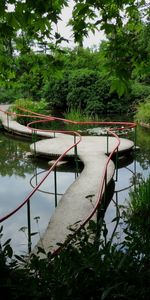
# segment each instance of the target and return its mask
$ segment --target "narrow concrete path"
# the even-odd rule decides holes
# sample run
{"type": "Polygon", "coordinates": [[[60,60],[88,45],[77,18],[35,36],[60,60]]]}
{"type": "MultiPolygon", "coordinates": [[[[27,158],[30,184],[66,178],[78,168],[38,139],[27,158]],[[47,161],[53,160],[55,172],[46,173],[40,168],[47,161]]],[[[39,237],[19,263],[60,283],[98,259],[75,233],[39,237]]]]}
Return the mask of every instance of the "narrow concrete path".
{"type": "MultiPolygon", "coordinates": [[[[9,118],[4,112],[8,110],[10,106],[11,105],[0,105],[0,119],[3,125],[3,126],[8,132],[25,137],[27,137],[32,136],[33,132],[32,129],[27,128],[27,127],[22,125],[15,121],[15,119],[9,116],[9,118]]],[[[36,135],[41,138],[49,138],[54,137],[54,135],[53,133],[49,133],[43,132],[36,130],[36,135]]]]}
{"type": "MultiPolygon", "coordinates": [[[[53,251],[58,248],[57,243],[63,243],[70,232],[69,226],[73,226],[78,222],[78,226],[89,214],[92,210],[96,202],[100,189],[101,189],[102,177],[107,160],[107,138],[100,136],[83,136],[81,142],[77,146],[77,152],[79,159],[84,163],[84,169],[80,175],[68,189],[59,202],[57,207],[53,215],[50,219],[48,226],[41,240],[36,246],[43,246],[46,252],[50,250],[53,251]],[[86,196],[93,195],[92,200],[86,196]]],[[[55,138],[47,139],[43,139],[30,146],[31,151],[34,152],[36,148],[36,155],[44,156],[48,157],[54,155],[58,156],[62,154],[74,143],[73,136],[64,134],[57,133],[55,138]]],[[[9,120],[9,127],[7,117],[1,114],[2,121],[6,130],[17,132],[17,134],[31,134],[30,130],[14,121],[9,120]]],[[[131,140],[121,138],[120,141],[119,152],[123,152],[133,148],[134,144],[131,140]]],[[[107,183],[109,183],[114,174],[115,168],[114,164],[111,160],[108,165],[107,174],[107,183]]],[[[116,145],[116,139],[112,137],[109,137],[109,145],[108,149],[110,153],[116,145]]],[[[74,148],[66,154],[70,156],[74,156],[74,148]]],[[[44,133],[45,136],[49,137],[49,135],[44,133]]],[[[36,251],[36,247],[35,249],[32,251],[36,251]]],[[[96,218],[95,214],[94,218],[96,218]]]]}
{"type": "MultiPolygon", "coordinates": [[[[84,164],[84,169],[80,175],[62,197],[53,215],[50,220],[47,228],[41,240],[37,246],[42,246],[46,251],[50,250],[53,251],[58,248],[57,243],[63,243],[65,239],[70,233],[69,226],[78,225],[87,217],[92,210],[96,202],[101,186],[102,177],[108,157],[105,153],[107,152],[107,137],[83,136],[81,142],[77,146],[77,153],[79,158],[84,164]],[[86,196],[93,195],[92,200],[86,196]]],[[[65,134],[57,134],[54,139],[41,140],[36,143],[36,154],[44,156],[54,155],[54,154],[58,156],[65,152],[73,143],[73,137],[65,134]]],[[[119,148],[119,152],[131,149],[134,145],[132,141],[121,138],[121,142],[119,148]]],[[[115,168],[114,164],[111,160],[108,165],[107,176],[107,183],[109,183],[114,174],[115,168]]],[[[116,144],[116,139],[110,136],[109,141],[109,152],[112,151],[116,144]]],[[[67,155],[72,156],[74,155],[74,149],[71,149],[67,155]]],[[[34,144],[33,143],[30,148],[34,153],[34,144]]],[[[94,218],[96,218],[95,214],[94,218]]]]}

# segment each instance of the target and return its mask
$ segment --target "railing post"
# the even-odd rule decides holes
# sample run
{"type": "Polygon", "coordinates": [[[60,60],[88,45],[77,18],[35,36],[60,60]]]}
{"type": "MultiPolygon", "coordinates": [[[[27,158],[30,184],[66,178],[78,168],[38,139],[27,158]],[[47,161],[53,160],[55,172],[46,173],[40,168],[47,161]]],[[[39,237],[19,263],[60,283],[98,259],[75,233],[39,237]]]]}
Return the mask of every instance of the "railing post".
{"type": "Polygon", "coordinates": [[[107,130],[107,153],[108,155],[109,145],[109,134],[107,130]]]}
{"type": "Polygon", "coordinates": [[[104,183],[105,181],[104,188],[104,201],[106,201],[106,197],[107,183],[107,170],[106,168],[104,183]]]}
{"type": "Polygon", "coordinates": [[[28,199],[27,204],[27,216],[28,230],[28,251],[30,254],[31,250],[31,227],[30,212],[30,199],[28,199]]]}
{"type": "Polygon", "coordinates": [[[55,207],[57,207],[57,172],[56,167],[55,165],[54,172],[54,186],[55,200],[55,207]]]}
{"type": "MultiPolygon", "coordinates": [[[[77,151],[77,145],[75,145],[74,150],[75,159],[76,169],[75,178],[78,177],[78,164],[77,151]]],[[[74,133],[74,145],[76,142],[76,136],[74,133]]]]}
{"type": "MultiPolygon", "coordinates": [[[[77,153],[77,149],[76,144],[74,148],[74,154],[76,158],[77,153]]],[[[76,142],[76,135],[74,133],[74,145],[76,142]]]]}
{"type": "Polygon", "coordinates": [[[7,115],[7,124],[9,130],[9,118],[8,113],[6,113],[7,115]]]}
{"type": "Polygon", "coordinates": [[[116,153],[115,163],[116,175],[116,179],[115,179],[117,182],[118,178],[118,148],[117,146],[116,153]]]}
{"type": "Polygon", "coordinates": [[[134,148],[136,151],[137,139],[137,127],[135,125],[134,132],[134,148]]]}
{"type": "Polygon", "coordinates": [[[75,158],[76,167],[75,178],[77,178],[79,174],[78,165],[78,160],[79,159],[75,158]]]}
{"type": "Polygon", "coordinates": [[[36,155],[36,131],[34,130],[32,130],[32,141],[34,145],[34,155],[36,155]]]}
{"type": "Polygon", "coordinates": [[[134,131],[134,151],[135,149],[134,154],[134,189],[136,189],[136,178],[137,180],[136,175],[136,153],[137,139],[137,126],[135,126],[134,131]]]}
{"type": "Polygon", "coordinates": [[[38,181],[37,176],[38,178],[37,169],[37,165],[36,163],[35,174],[35,185],[39,184],[38,183],[38,181]]]}

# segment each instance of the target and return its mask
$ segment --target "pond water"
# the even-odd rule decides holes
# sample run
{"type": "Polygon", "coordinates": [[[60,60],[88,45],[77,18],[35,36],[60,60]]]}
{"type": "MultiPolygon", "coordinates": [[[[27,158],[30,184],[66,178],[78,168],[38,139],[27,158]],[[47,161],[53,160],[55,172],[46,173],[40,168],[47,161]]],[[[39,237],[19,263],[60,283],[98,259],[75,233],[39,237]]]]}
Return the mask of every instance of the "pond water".
{"type": "MultiPolygon", "coordinates": [[[[30,141],[22,141],[13,137],[5,135],[2,131],[0,134],[0,185],[0,218],[22,203],[23,199],[30,193],[32,189],[40,180],[48,168],[48,160],[44,159],[35,159],[28,156],[30,141]]],[[[111,222],[116,213],[116,203],[124,205],[129,199],[129,192],[134,187],[134,183],[143,178],[147,178],[150,173],[150,130],[139,127],[137,129],[137,145],[139,146],[139,150],[135,151],[133,156],[128,156],[125,160],[124,158],[120,159],[118,171],[118,180],[114,182],[114,188],[113,199],[108,206],[105,215],[105,219],[110,236],[113,231],[115,224],[111,222]]],[[[54,171],[48,177],[42,186],[39,191],[37,191],[30,201],[30,215],[32,239],[31,240],[33,248],[47,227],[50,217],[53,213],[62,195],[75,179],[77,175],[75,164],[72,162],[62,166],[57,169],[57,197],[56,195],[54,185],[54,171]]],[[[27,215],[27,204],[21,210],[3,222],[4,242],[7,238],[11,238],[11,244],[16,254],[24,254],[28,252],[28,223],[29,209],[27,215]]],[[[82,170],[82,166],[80,166],[78,176],[82,170]]],[[[128,138],[134,139],[132,135],[128,138]]]]}

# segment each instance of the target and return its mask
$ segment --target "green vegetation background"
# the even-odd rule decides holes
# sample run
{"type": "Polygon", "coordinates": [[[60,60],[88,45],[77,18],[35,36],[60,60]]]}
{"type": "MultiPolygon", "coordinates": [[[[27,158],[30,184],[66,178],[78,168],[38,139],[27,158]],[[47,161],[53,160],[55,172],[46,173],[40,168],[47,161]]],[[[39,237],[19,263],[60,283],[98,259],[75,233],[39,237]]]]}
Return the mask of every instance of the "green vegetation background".
{"type": "MultiPolygon", "coordinates": [[[[9,0],[0,2],[0,103],[12,103],[16,100],[21,99],[44,103],[45,108],[45,101],[51,113],[60,114],[78,110],[92,117],[110,113],[134,113],[138,122],[150,123],[149,101],[150,97],[150,25],[149,21],[150,13],[148,2],[131,0],[75,1],[71,23],[77,47],[73,50],[61,47],[61,41],[65,39],[56,32],[52,38],[52,24],[56,25],[63,7],[70,2],[66,0],[24,1],[9,0]],[[88,35],[89,30],[93,31],[97,28],[105,31],[108,40],[101,43],[98,49],[83,49],[83,37],[88,35]],[[7,11],[7,3],[16,5],[14,12],[7,11]],[[46,42],[46,36],[51,42],[46,42]],[[124,15],[127,21],[123,22],[124,15]],[[96,12],[99,12],[98,20],[96,12]],[[37,45],[38,51],[34,50],[37,45]]],[[[150,288],[150,263],[149,212],[149,178],[147,183],[141,184],[131,197],[133,214],[129,215],[125,212],[122,216],[126,222],[124,242],[120,244],[112,244],[111,240],[107,240],[107,229],[103,221],[98,224],[91,223],[87,233],[86,229],[64,249],[59,256],[52,258],[50,254],[44,259],[39,259],[34,255],[27,265],[23,257],[15,257],[24,264],[18,266],[13,254],[9,240],[4,242],[2,228],[0,234],[1,241],[0,246],[0,292],[8,299],[84,299],[88,300],[105,299],[138,299],[149,300],[150,288]],[[100,234],[93,244],[89,238],[95,232],[100,234]],[[146,220],[143,228],[143,215],[146,220]]]]}

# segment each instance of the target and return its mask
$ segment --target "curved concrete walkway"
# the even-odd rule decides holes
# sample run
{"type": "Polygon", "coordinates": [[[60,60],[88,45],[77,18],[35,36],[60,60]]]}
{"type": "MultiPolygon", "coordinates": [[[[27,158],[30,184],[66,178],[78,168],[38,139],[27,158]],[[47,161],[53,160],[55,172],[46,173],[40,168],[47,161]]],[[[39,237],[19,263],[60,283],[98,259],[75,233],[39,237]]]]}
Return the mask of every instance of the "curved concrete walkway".
{"type": "MultiPolygon", "coordinates": [[[[89,214],[92,210],[96,202],[99,191],[101,187],[101,181],[107,160],[106,150],[107,144],[107,138],[105,137],[84,136],[81,143],[77,145],[77,151],[79,159],[84,163],[84,168],[81,174],[68,189],[59,202],[54,214],[51,218],[45,233],[44,234],[41,242],[37,246],[42,246],[47,250],[53,250],[57,248],[57,243],[63,243],[67,235],[70,234],[69,226],[77,223],[79,225],[89,214]],[[87,198],[88,195],[95,195],[91,198],[87,198]]],[[[54,154],[59,156],[67,150],[73,143],[73,137],[63,134],[56,134],[56,138],[52,139],[42,140],[36,143],[36,154],[44,156],[52,155],[54,154]]],[[[125,151],[131,149],[134,145],[132,141],[121,138],[121,142],[119,147],[119,151],[125,151]]],[[[107,172],[107,183],[109,183],[114,174],[115,168],[114,163],[110,161],[107,172]]],[[[109,141],[109,153],[116,146],[116,139],[110,136],[109,141]]],[[[71,149],[67,155],[74,156],[74,149],[71,149]]],[[[34,144],[32,144],[30,148],[34,153],[34,144]]],[[[95,214],[94,218],[96,218],[95,214]]]]}
{"type": "MultiPolygon", "coordinates": [[[[11,133],[25,137],[33,136],[32,135],[32,130],[31,130],[25,126],[22,125],[15,121],[15,119],[11,117],[8,117],[7,114],[4,113],[4,111],[7,111],[10,106],[11,105],[0,105],[0,119],[3,125],[4,129],[11,133]]],[[[50,138],[54,136],[53,134],[49,133],[42,132],[37,130],[36,133],[37,136],[43,138],[50,138]]]]}
{"type": "MultiPolygon", "coordinates": [[[[107,146],[107,137],[83,136],[80,144],[77,145],[77,153],[79,158],[84,164],[84,169],[80,175],[61,198],[55,211],[49,222],[48,226],[41,240],[37,246],[43,246],[46,252],[50,250],[53,251],[58,248],[57,243],[63,243],[70,232],[69,227],[75,224],[79,224],[88,216],[96,202],[99,191],[101,187],[101,180],[107,160],[106,150],[107,146]],[[89,195],[93,195],[92,199],[87,197],[89,195]]],[[[61,134],[57,133],[55,138],[41,140],[36,143],[36,155],[49,156],[56,155],[58,156],[64,153],[74,142],[73,137],[70,135],[61,134]]],[[[119,152],[126,151],[134,147],[134,143],[130,140],[121,138],[120,141],[119,152]]],[[[114,174],[115,168],[114,164],[111,160],[108,165],[107,176],[107,183],[109,183],[114,174]]],[[[23,130],[24,134],[28,134],[29,129],[15,122],[15,129],[17,126],[17,133],[21,129],[20,134],[23,130]]],[[[116,144],[116,139],[112,137],[109,137],[109,152],[111,152],[116,144]]],[[[9,126],[8,130],[13,130],[14,126],[14,121],[9,120],[9,126]]],[[[71,149],[67,155],[74,156],[74,149],[71,149]]],[[[35,145],[31,144],[30,148],[32,152],[35,152],[35,145]]],[[[6,131],[8,122],[2,120],[2,121],[5,126],[6,131]]],[[[94,218],[96,218],[95,214],[94,218]]]]}

